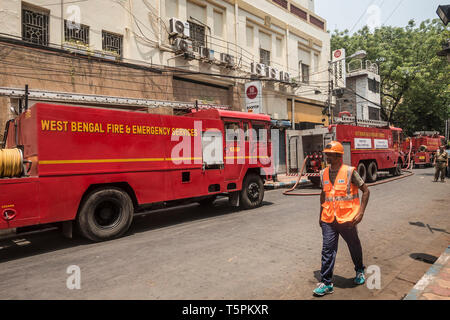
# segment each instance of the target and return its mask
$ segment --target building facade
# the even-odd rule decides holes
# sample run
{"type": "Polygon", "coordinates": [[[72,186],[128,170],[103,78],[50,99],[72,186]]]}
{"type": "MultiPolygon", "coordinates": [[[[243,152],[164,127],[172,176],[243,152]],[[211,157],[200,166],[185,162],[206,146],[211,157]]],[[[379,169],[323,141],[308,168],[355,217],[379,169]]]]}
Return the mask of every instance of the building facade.
{"type": "MultiPolygon", "coordinates": [[[[177,101],[187,101],[226,106],[234,110],[247,111],[245,103],[245,82],[262,81],[262,105],[260,111],[271,116],[275,127],[298,127],[311,124],[327,124],[328,120],[323,111],[327,107],[328,79],[328,63],[330,51],[330,36],[326,30],[326,22],[314,13],[314,0],[128,0],[65,1],[27,0],[2,0],[0,14],[0,52],[3,71],[0,75],[0,87],[22,87],[27,84],[34,89],[177,101]]],[[[3,124],[9,116],[8,100],[2,99],[0,103],[0,120],[3,124]]]]}
{"type": "Polygon", "coordinates": [[[346,89],[341,97],[337,97],[336,102],[336,106],[333,115],[338,116],[339,112],[347,111],[358,120],[380,120],[381,101],[380,84],[380,76],[378,73],[378,66],[369,61],[356,60],[348,65],[348,71],[346,79],[346,89]]]}

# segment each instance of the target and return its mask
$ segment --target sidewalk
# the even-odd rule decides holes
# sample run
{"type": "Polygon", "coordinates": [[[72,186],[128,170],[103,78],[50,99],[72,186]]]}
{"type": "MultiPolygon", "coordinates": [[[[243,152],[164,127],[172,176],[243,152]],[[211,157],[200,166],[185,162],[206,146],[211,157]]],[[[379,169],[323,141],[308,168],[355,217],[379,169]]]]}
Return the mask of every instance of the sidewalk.
{"type": "Polygon", "coordinates": [[[417,283],[404,299],[405,300],[450,300],[450,246],[448,246],[444,253],[440,257],[417,283]]]}
{"type": "MultiPolygon", "coordinates": [[[[298,176],[297,175],[293,175],[279,174],[281,175],[277,175],[276,182],[275,182],[271,180],[265,182],[265,189],[271,190],[275,189],[286,188],[292,188],[298,180],[298,176]]],[[[312,183],[305,177],[303,177],[300,182],[298,186],[308,186],[312,183]]]]}

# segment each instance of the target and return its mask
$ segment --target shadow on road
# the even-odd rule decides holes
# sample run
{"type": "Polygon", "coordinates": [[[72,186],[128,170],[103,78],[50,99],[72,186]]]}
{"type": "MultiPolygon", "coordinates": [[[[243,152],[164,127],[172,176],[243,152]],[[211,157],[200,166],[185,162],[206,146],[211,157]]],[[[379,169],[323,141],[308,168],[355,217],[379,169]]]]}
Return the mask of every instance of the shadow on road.
{"type": "Polygon", "coordinates": [[[438,258],[432,255],[427,254],[423,253],[413,253],[409,255],[412,259],[424,262],[430,264],[434,264],[438,258]]]}
{"type": "MultiPolygon", "coordinates": [[[[345,278],[338,275],[333,275],[333,283],[334,287],[343,289],[354,288],[358,286],[353,282],[354,278],[345,278]]],[[[320,270],[316,270],[315,272],[314,270],[314,276],[317,280],[319,283],[321,280],[320,270]]]]}
{"type": "MultiPolygon", "coordinates": [[[[409,224],[415,226],[428,228],[428,230],[432,233],[434,233],[434,231],[441,232],[448,234],[450,234],[450,233],[446,231],[446,229],[435,228],[430,226],[429,224],[425,224],[421,222],[409,222],[409,224]]],[[[436,201],[440,201],[439,198],[438,200],[434,200],[436,201]]]]}
{"type": "MultiPolygon", "coordinates": [[[[247,211],[229,206],[227,198],[217,199],[212,206],[201,206],[195,203],[188,205],[176,207],[143,212],[136,215],[130,228],[123,238],[135,234],[194,221],[199,221],[210,218],[247,211]]],[[[94,245],[96,244],[79,236],[75,235],[73,239],[68,239],[64,237],[58,229],[30,234],[17,235],[12,238],[4,239],[0,240],[0,263],[46,253],[84,245],[94,245]]],[[[272,205],[273,202],[263,201],[263,207],[272,205]]]]}

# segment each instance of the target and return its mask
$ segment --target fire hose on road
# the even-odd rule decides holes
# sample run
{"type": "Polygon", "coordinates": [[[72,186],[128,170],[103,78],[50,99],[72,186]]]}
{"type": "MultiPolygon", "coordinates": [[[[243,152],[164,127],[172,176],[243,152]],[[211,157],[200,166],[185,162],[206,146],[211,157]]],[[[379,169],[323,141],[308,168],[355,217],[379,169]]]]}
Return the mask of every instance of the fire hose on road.
{"type": "MultiPolygon", "coordinates": [[[[314,196],[322,194],[320,193],[322,192],[306,193],[292,193],[297,187],[302,177],[304,169],[307,160],[306,158],[299,173],[299,176],[296,183],[295,184],[292,188],[288,190],[283,192],[283,195],[292,196],[314,196]]],[[[408,166],[405,170],[401,171],[408,173],[405,175],[403,175],[386,179],[381,181],[379,181],[372,183],[367,184],[368,188],[369,187],[382,184],[401,179],[414,175],[413,171],[408,170],[410,166],[411,162],[410,160],[408,166]]]]}

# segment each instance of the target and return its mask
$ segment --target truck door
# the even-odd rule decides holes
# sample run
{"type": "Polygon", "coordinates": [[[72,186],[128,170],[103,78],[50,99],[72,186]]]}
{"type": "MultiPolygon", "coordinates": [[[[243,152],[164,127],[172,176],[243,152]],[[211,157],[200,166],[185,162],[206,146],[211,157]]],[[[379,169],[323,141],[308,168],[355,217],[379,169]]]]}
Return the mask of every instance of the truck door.
{"type": "Polygon", "coordinates": [[[241,121],[237,120],[224,120],[224,127],[225,131],[224,138],[225,139],[224,146],[225,144],[224,153],[224,173],[226,181],[231,181],[238,180],[246,160],[245,157],[245,147],[243,141],[244,137],[244,133],[241,121]]]}
{"type": "Polygon", "coordinates": [[[250,147],[251,145],[250,156],[251,164],[268,164],[270,160],[267,159],[270,158],[269,142],[268,129],[265,123],[256,122],[252,122],[252,131],[251,140],[250,147]]]}

